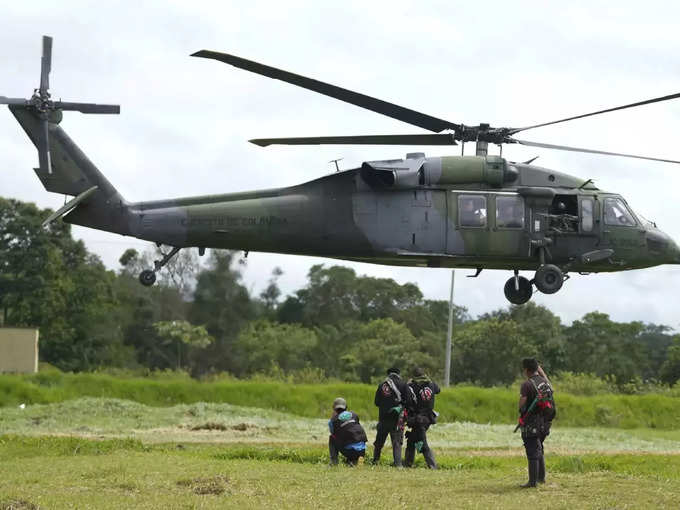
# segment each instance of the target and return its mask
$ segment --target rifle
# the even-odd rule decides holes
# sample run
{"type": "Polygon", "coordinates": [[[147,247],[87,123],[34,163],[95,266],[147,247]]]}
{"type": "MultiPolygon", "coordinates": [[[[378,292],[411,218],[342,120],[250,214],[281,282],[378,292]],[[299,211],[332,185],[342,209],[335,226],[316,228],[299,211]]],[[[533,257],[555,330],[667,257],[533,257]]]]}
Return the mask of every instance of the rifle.
{"type": "Polygon", "coordinates": [[[533,410],[536,405],[538,401],[538,395],[532,402],[523,415],[519,417],[517,426],[515,428],[513,432],[514,433],[516,433],[519,428],[525,424],[526,419],[533,410]]]}

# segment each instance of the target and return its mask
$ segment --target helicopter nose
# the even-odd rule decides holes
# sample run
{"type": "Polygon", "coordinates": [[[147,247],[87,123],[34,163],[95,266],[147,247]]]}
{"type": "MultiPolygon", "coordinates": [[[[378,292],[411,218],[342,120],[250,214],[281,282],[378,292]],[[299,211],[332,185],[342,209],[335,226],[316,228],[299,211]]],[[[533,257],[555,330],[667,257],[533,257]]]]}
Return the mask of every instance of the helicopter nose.
{"type": "Polygon", "coordinates": [[[666,264],[680,264],[680,249],[671,237],[656,228],[655,228],[646,232],[646,241],[649,254],[653,256],[657,261],[657,263],[666,264]]]}
{"type": "Polygon", "coordinates": [[[671,262],[669,263],[676,264],[680,264],[680,248],[676,242],[672,240],[670,240],[670,244],[671,262]]]}

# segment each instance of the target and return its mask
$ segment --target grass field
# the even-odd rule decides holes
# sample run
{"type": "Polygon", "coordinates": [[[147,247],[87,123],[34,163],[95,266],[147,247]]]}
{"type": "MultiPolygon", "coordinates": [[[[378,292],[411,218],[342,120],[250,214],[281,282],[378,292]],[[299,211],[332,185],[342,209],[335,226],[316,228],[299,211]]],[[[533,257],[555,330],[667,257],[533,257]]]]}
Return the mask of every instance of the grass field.
{"type": "Polygon", "coordinates": [[[295,385],[256,381],[199,382],[173,375],[152,379],[116,377],[110,375],[45,373],[34,376],[0,376],[0,510],[51,508],[335,508],[339,505],[361,508],[594,508],[678,508],[680,487],[680,399],[671,395],[599,395],[588,397],[560,394],[558,419],[547,442],[548,484],[529,492],[517,488],[527,475],[520,435],[512,433],[517,391],[503,388],[480,389],[463,386],[445,390],[436,402],[444,420],[430,430],[429,437],[442,470],[430,473],[419,458],[416,469],[393,469],[384,455],[380,466],[329,467],[326,445],[328,405],[336,395],[344,395],[361,417],[369,438],[373,439],[376,413],[372,400],[374,388],[366,385],[316,384],[295,385]]]}
{"type": "MultiPolygon", "coordinates": [[[[520,438],[512,433],[512,426],[456,422],[436,425],[429,434],[441,468],[437,473],[426,470],[420,458],[412,470],[390,468],[384,456],[380,466],[328,467],[326,420],[302,417],[276,411],[211,403],[183,404],[160,408],[120,399],[84,398],[75,400],[0,409],[0,508],[335,508],[338,504],[366,508],[525,508],[529,505],[552,508],[677,508],[680,491],[680,431],[651,429],[576,428],[557,425],[547,443],[548,484],[528,493],[516,488],[525,478],[526,468],[520,438]]],[[[364,419],[369,437],[374,435],[372,420],[364,419]]]]}
{"type": "MultiPolygon", "coordinates": [[[[62,402],[83,397],[118,398],[152,406],[169,406],[202,402],[221,403],[275,410],[309,418],[321,418],[327,415],[330,403],[337,396],[344,396],[353,410],[363,417],[374,413],[373,399],[375,387],[361,384],[290,384],[268,381],[241,381],[231,379],[203,382],[176,374],[162,374],[155,378],[123,377],[93,373],[68,374],[54,371],[27,376],[0,375],[0,406],[14,406],[24,403],[29,405],[62,402]]],[[[558,418],[561,425],[576,427],[598,426],[620,428],[650,428],[674,430],[680,422],[680,398],[671,394],[654,393],[642,395],[599,394],[592,396],[571,395],[560,391],[557,386],[558,404],[558,418]]],[[[469,386],[457,386],[443,390],[436,400],[441,422],[462,422],[502,424],[512,423],[516,420],[517,388],[481,388],[469,386]]]]}
{"type": "Polygon", "coordinates": [[[0,442],[0,508],[269,508],[335,508],[339,505],[361,508],[611,508],[677,508],[677,496],[680,492],[680,457],[669,455],[552,455],[548,457],[548,482],[537,490],[523,491],[516,486],[525,476],[524,458],[518,456],[471,456],[443,450],[438,452],[442,469],[434,473],[424,469],[397,470],[386,466],[328,467],[326,451],[320,446],[231,446],[208,444],[179,445],[175,444],[146,445],[136,440],[115,440],[97,441],[74,438],[34,438],[3,436],[0,442]]]}

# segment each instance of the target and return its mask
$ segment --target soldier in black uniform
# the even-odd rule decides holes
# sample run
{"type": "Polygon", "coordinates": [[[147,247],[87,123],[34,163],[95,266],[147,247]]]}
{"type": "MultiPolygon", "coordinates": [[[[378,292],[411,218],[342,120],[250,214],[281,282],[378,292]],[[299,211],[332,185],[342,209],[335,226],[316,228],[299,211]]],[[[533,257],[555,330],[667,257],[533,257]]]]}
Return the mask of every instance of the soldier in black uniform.
{"type": "Polygon", "coordinates": [[[416,451],[421,452],[425,459],[427,466],[431,469],[437,469],[434,454],[428,444],[427,439],[427,431],[431,424],[436,423],[437,414],[434,410],[435,396],[440,392],[440,388],[424,372],[421,368],[415,368],[413,374],[413,379],[408,383],[409,395],[407,401],[408,413],[407,424],[411,430],[406,433],[407,442],[404,465],[410,468],[413,464],[416,451]]]}
{"type": "Polygon", "coordinates": [[[346,464],[353,466],[357,464],[359,458],[365,456],[367,437],[364,430],[359,421],[359,417],[353,412],[347,410],[347,405],[345,399],[338,397],[333,401],[333,413],[328,423],[330,433],[329,440],[329,447],[330,461],[331,465],[337,465],[340,452],[345,458],[346,464]]]}
{"type": "Polygon", "coordinates": [[[527,379],[521,386],[519,403],[520,421],[519,426],[522,432],[522,437],[528,461],[528,473],[529,481],[521,486],[523,488],[536,487],[537,483],[545,483],[545,465],[543,444],[545,439],[549,434],[552,421],[555,415],[555,411],[552,388],[548,377],[535,359],[526,357],[522,362],[524,373],[527,379]]]}
{"type": "Polygon", "coordinates": [[[373,463],[377,465],[388,434],[391,440],[393,455],[393,465],[398,467],[402,466],[402,449],[404,429],[403,419],[405,411],[404,405],[408,390],[406,383],[400,377],[399,368],[388,368],[386,379],[378,385],[375,395],[374,402],[379,409],[379,420],[377,426],[377,434],[374,444],[373,463]]]}

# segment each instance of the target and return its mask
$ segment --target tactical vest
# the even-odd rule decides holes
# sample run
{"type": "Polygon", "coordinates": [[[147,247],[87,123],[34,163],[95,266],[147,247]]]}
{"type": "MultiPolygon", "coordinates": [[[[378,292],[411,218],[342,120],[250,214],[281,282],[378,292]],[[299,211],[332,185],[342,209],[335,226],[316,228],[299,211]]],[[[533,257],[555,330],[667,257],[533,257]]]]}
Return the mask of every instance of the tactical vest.
{"type": "Polygon", "coordinates": [[[402,381],[398,379],[396,381],[392,378],[388,376],[380,385],[377,391],[376,405],[377,405],[382,409],[388,410],[393,407],[403,403],[405,397],[402,393],[404,388],[404,385],[402,381]]]}

